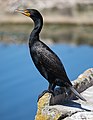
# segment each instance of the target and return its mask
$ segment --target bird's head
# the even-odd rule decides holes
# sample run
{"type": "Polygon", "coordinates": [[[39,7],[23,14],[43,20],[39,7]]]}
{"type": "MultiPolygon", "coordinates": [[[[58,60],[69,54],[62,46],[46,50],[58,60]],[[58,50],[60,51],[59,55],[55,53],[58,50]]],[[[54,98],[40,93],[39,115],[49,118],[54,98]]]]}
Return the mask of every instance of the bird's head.
{"type": "Polygon", "coordinates": [[[16,12],[18,12],[33,19],[35,21],[37,19],[42,19],[42,16],[38,10],[34,9],[28,9],[22,10],[16,9],[16,12]]]}
{"type": "Polygon", "coordinates": [[[40,33],[40,32],[42,28],[43,23],[43,19],[42,16],[38,10],[34,9],[28,9],[22,10],[16,9],[16,12],[18,12],[24,15],[29,17],[33,20],[35,24],[35,29],[34,27],[33,33],[40,33]]]}

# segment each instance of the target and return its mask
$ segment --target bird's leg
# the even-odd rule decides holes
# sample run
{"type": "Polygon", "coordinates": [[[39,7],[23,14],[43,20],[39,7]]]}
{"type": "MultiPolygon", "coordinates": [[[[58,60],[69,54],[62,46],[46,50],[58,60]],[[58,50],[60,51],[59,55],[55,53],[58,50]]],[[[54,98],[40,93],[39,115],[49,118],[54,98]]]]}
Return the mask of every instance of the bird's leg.
{"type": "Polygon", "coordinates": [[[66,96],[67,98],[68,94],[66,87],[64,87],[65,96],[66,96]]]}
{"type": "Polygon", "coordinates": [[[53,91],[52,84],[49,83],[48,91],[49,89],[49,91],[53,91]]]}
{"type": "Polygon", "coordinates": [[[45,93],[50,92],[51,85],[49,83],[49,87],[48,90],[44,90],[38,97],[38,102],[39,100],[45,93]]]}
{"type": "Polygon", "coordinates": [[[49,84],[48,90],[51,94],[52,92],[53,97],[54,95],[54,89],[56,85],[57,84],[49,84]]]}
{"type": "Polygon", "coordinates": [[[38,102],[39,100],[45,93],[49,92],[49,90],[44,90],[38,97],[38,102]]]}
{"type": "Polygon", "coordinates": [[[62,91],[62,93],[66,94],[65,95],[66,98],[68,95],[69,95],[66,87],[60,87],[62,91]]]}
{"type": "Polygon", "coordinates": [[[53,97],[54,95],[54,89],[56,85],[54,84],[49,84],[48,90],[44,90],[38,97],[38,101],[45,93],[52,93],[53,97]]]}

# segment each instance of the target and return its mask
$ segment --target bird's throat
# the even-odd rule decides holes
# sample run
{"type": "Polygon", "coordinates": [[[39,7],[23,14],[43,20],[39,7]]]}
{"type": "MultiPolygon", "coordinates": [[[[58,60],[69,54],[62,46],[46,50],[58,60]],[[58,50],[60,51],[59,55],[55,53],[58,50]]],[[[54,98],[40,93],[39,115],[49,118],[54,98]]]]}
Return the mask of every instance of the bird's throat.
{"type": "Polygon", "coordinates": [[[34,21],[34,28],[31,33],[30,36],[30,40],[35,40],[33,41],[38,40],[35,38],[39,37],[39,34],[42,28],[43,23],[42,22],[39,18],[38,20],[34,21]]]}

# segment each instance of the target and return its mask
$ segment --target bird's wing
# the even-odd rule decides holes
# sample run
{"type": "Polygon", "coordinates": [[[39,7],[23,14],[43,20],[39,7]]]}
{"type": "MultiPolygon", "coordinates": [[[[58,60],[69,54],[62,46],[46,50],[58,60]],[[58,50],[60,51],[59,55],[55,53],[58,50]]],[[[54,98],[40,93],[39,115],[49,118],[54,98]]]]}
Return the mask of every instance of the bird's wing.
{"type": "Polygon", "coordinates": [[[48,74],[49,75],[53,76],[57,79],[60,79],[60,82],[63,81],[70,84],[71,86],[71,82],[69,80],[69,78],[68,78],[63,65],[58,56],[46,45],[42,42],[40,41],[38,41],[38,43],[37,41],[31,49],[32,50],[31,53],[32,55],[33,53],[32,58],[37,68],[42,75],[47,79],[48,74]]]}
{"type": "Polygon", "coordinates": [[[50,53],[49,49],[47,52],[45,49],[46,52],[43,51],[44,54],[41,54],[41,60],[42,58],[41,62],[43,66],[43,67],[45,70],[47,72],[54,76],[58,79],[59,79],[59,82],[64,82],[64,84],[67,84],[72,86],[72,84],[69,79],[67,75],[63,65],[59,58],[58,57],[55,53],[54,54],[52,50],[50,53]]]}
{"type": "Polygon", "coordinates": [[[41,56],[41,61],[43,66],[46,70],[47,71],[56,76],[56,77],[63,78],[67,78],[67,77],[64,67],[62,63],[58,57],[52,50],[48,48],[49,49],[42,49],[41,56]]]}

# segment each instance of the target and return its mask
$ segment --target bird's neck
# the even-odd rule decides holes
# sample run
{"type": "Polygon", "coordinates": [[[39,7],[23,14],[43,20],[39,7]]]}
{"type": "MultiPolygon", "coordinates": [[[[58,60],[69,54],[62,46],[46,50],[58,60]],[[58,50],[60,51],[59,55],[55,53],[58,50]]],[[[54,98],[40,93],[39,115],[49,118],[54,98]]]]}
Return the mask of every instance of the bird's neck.
{"type": "Polygon", "coordinates": [[[31,33],[30,36],[30,40],[31,42],[34,41],[32,42],[39,40],[39,34],[42,28],[43,22],[43,20],[41,19],[37,19],[39,20],[34,20],[34,28],[31,33]]]}

